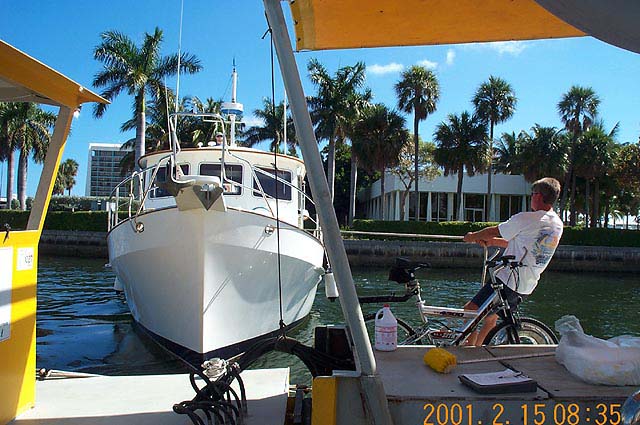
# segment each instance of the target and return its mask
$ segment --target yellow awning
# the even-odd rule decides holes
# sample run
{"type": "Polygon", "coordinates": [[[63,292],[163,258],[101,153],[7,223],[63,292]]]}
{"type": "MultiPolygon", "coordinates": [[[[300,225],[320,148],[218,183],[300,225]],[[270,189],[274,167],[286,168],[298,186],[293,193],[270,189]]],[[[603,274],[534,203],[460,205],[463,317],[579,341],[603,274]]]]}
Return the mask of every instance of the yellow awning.
{"type": "Polygon", "coordinates": [[[556,17],[532,0],[342,0],[338,1],[322,0],[295,0],[291,5],[295,28],[297,50],[314,50],[394,46],[425,45],[554,38],[582,36],[586,34],[556,17]]]}
{"type": "Polygon", "coordinates": [[[41,103],[68,107],[74,109],[84,102],[93,102],[108,103],[108,101],[49,67],[1,40],[0,41],[0,102],[21,101],[41,103]]]}

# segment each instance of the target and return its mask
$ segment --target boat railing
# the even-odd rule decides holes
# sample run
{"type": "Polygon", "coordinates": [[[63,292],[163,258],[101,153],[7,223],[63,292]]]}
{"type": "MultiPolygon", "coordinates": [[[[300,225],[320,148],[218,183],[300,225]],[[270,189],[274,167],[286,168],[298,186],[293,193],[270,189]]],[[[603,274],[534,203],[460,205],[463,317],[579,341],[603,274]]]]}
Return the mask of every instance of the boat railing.
{"type": "Polygon", "coordinates": [[[124,209],[126,203],[127,219],[131,219],[132,228],[137,232],[141,232],[143,229],[142,223],[138,222],[137,218],[143,211],[150,192],[156,189],[154,184],[159,168],[167,164],[174,155],[171,153],[160,158],[158,162],[151,166],[139,171],[135,171],[129,176],[120,182],[111,192],[108,204],[113,206],[113,208],[108,208],[108,231],[126,219],[120,219],[121,206],[124,209]],[[129,190],[126,197],[121,197],[120,191],[125,188],[129,190]],[[149,184],[145,185],[145,175],[150,174],[149,184]],[[133,213],[135,201],[138,201],[138,204],[133,213]],[[121,198],[125,199],[121,203],[121,198]]]}
{"type": "MultiPolygon", "coordinates": [[[[114,207],[108,209],[108,231],[123,221],[131,219],[132,229],[137,232],[143,231],[143,224],[137,221],[138,216],[144,211],[150,194],[157,189],[155,182],[159,169],[169,163],[174,154],[170,153],[159,159],[158,163],[139,171],[135,171],[129,176],[123,180],[112,190],[108,203],[114,207]],[[121,218],[119,211],[127,211],[127,217],[121,218]],[[123,189],[127,191],[126,196],[122,196],[123,189]],[[146,175],[150,178],[145,179],[146,175]],[[137,201],[138,205],[133,204],[137,201]]],[[[251,163],[247,160],[235,155],[231,155],[236,159],[246,163],[251,171],[252,182],[255,182],[256,187],[237,182],[227,177],[226,173],[222,173],[222,182],[233,187],[240,187],[254,193],[258,192],[265,205],[270,217],[276,218],[277,215],[271,203],[277,199],[265,191],[258,176],[259,173],[273,179],[276,183],[285,185],[294,193],[296,193],[305,200],[304,206],[308,203],[315,205],[312,199],[301,189],[284,179],[251,163]]],[[[308,230],[318,238],[322,237],[318,221],[310,216],[305,208],[298,208],[298,226],[304,229],[304,221],[309,220],[313,223],[313,228],[308,230]]]]}

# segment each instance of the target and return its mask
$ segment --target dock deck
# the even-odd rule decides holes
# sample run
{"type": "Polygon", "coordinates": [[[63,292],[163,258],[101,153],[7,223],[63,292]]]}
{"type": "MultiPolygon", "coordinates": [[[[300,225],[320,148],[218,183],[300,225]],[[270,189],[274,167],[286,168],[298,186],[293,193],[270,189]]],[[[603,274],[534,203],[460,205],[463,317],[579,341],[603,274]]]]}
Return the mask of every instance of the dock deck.
{"type": "MultiPolygon", "coordinates": [[[[183,425],[192,423],[186,415],[179,415],[173,412],[172,406],[180,401],[191,400],[195,395],[187,374],[173,374],[175,375],[106,376],[38,381],[36,385],[36,406],[13,420],[12,425],[148,425],[183,425]]],[[[280,369],[250,370],[241,373],[247,391],[248,411],[247,425],[284,425],[289,385],[289,368],[280,369]]]]}
{"type": "Polygon", "coordinates": [[[568,424],[581,423],[615,424],[620,422],[620,407],[636,388],[632,386],[608,386],[590,385],[573,376],[551,356],[499,361],[499,357],[550,352],[555,351],[555,346],[508,346],[473,348],[459,347],[447,349],[460,360],[496,358],[494,361],[457,365],[450,374],[437,373],[424,364],[422,358],[428,347],[409,347],[400,347],[395,352],[376,352],[378,370],[384,385],[393,419],[396,424],[454,423],[479,425],[486,424],[534,424],[568,424]],[[522,373],[537,381],[537,391],[526,393],[494,394],[481,394],[462,384],[457,376],[461,374],[503,371],[506,367],[522,373]]]}

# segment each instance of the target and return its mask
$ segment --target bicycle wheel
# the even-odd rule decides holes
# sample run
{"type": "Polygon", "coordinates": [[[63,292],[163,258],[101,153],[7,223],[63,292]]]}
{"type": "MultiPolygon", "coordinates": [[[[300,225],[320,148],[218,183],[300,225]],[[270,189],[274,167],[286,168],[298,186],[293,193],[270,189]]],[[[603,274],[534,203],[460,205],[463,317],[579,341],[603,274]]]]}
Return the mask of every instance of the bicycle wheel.
{"type": "MultiPolygon", "coordinates": [[[[422,341],[412,327],[400,318],[396,318],[398,325],[398,345],[422,345],[422,341]]],[[[375,343],[375,317],[376,313],[369,313],[364,316],[365,322],[371,343],[373,346],[375,343]]]]}
{"type": "MultiPolygon", "coordinates": [[[[556,336],[550,328],[540,321],[532,318],[523,317],[520,321],[520,327],[516,330],[520,340],[520,344],[530,344],[534,345],[543,344],[557,344],[558,340],[556,336]]],[[[509,344],[509,331],[510,325],[502,321],[493,329],[492,329],[483,342],[484,345],[500,345],[509,344]]]]}

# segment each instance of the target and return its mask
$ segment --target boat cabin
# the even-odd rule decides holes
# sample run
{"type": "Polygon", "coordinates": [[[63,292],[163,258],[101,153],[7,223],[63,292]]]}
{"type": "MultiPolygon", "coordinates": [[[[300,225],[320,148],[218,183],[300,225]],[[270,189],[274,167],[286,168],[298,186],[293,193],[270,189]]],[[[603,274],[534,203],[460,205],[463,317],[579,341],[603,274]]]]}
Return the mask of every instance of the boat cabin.
{"type": "MultiPolygon", "coordinates": [[[[177,154],[175,162],[180,168],[177,172],[183,179],[213,177],[223,190],[224,201],[227,208],[253,212],[258,214],[275,217],[278,215],[283,222],[302,228],[304,220],[308,218],[306,207],[307,198],[304,185],[305,168],[302,160],[294,157],[262,151],[250,148],[238,147],[207,146],[180,150],[177,154]]],[[[175,207],[176,203],[175,198],[165,189],[163,185],[171,175],[171,151],[159,151],[141,157],[139,162],[143,173],[143,186],[147,195],[142,210],[175,207]]]]}

